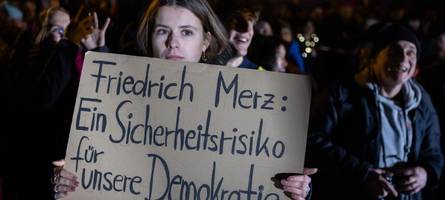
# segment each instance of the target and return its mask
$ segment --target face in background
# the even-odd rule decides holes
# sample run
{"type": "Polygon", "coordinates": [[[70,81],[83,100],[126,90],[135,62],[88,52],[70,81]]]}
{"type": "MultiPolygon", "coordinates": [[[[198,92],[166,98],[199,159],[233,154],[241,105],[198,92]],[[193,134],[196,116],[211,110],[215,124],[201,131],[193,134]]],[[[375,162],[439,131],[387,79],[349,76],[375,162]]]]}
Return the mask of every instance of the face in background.
{"type": "Polygon", "coordinates": [[[304,34],[305,36],[309,36],[315,33],[315,26],[313,22],[311,21],[307,21],[304,26],[304,34]]]}
{"type": "Polygon", "coordinates": [[[161,6],[158,11],[155,18],[155,22],[151,39],[152,45],[153,56],[158,58],[181,61],[198,62],[200,61],[202,53],[208,48],[210,41],[210,33],[204,33],[203,26],[200,20],[190,11],[182,7],[176,6],[161,6]]]}
{"type": "Polygon", "coordinates": [[[275,63],[273,67],[273,71],[282,72],[286,72],[286,68],[288,64],[286,58],[286,51],[285,46],[281,44],[281,45],[278,46],[276,50],[276,56],[275,54],[276,59],[275,63]]]}
{"type": "Polygon", "coordinates": [[[246,56],[248,52],[248,49],[251,43],[254,33],[253,26],[254,28],[254,23],[252,20],[248,20],[250,21],[247,21],[247,31],[245,32],[241,32],[234,29],[231,29],[229,33],[229,39],[230,43],[236,50],[238,56],[246,56]]]}
{"type": "Polygon", "coordinates": [[[437,39],[436,45],[437,45],[439,53],[438,51],[438,53],[441,59],[445,59],[445,33],[443,33],[439,35],[437,39]]]}
{"type": "Polygon", "coordinates": [[[389,45],[378,53],[374,64],[373,69],[378,79],[382,84],[390,86],[395,86],[403,84],[413,76],[415,71],[417,60],[417,51],[416,47],[413,43],[406,41],[399,41],[393,45],[389,45]]]}
{"type": "Polygon", "coordinates": [[[273,31],[271,26],[269,22],[262,20],[260,22],[259,20],[255,26],[255,28],[258,34],[265,36],[271,36],[273,35],[273,31]]]}
{"type": "Polygon", "coordinates": [[[284,41],[289,43],[292,42],[293,37],[292,35],[292,31],[290,27],[282,27],[280,32],[281,36],[281,39],[284,41]]]}
{"type": "Polygon", "coordinates": [[[64,32],[68,26],[70,22],[70,17],[67,13],[60,11],[55,11],[55,13],[50,17],[49,22],[49,28],[47,37],[51,43],[58,43],[64,36],[64,32]]]}

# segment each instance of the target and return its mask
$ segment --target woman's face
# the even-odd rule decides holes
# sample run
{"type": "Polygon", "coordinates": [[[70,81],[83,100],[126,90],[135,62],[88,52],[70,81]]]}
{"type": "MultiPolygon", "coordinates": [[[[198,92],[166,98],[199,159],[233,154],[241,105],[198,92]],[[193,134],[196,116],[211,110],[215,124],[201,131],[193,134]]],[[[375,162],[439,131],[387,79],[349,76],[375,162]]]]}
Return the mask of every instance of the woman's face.
{"type": "Polygon", "coordinates": [[[63,37],[64,36],[64,32],[68,26],[70,22],[70,17],[67,13],[60,11],[56,11],[51,17],[49,20],[49,29],[48,38],[50,41],[54,43],[58,43],[63,37]]]}
{"type": "Polygon", "coordinates": [[[282,72],[286,72],[286,68],[288,64],[286,58],[286,50],[284,46],[285,45],[279,45],[276,50],[276,57],[275,66],[273,67],[273,71],[282,72]]]}
{"type": "Polygon", "coordinates": [[[153,57],[171,60],[195,62],[199,62],[202,54],[208,47],[210,43],[210,33],[204,34],[203,26],[201,22],[191,11],[179,6],[161,6],[158,11],[155,18],[155,23],[151,40],[152,43],[153,57]]]}

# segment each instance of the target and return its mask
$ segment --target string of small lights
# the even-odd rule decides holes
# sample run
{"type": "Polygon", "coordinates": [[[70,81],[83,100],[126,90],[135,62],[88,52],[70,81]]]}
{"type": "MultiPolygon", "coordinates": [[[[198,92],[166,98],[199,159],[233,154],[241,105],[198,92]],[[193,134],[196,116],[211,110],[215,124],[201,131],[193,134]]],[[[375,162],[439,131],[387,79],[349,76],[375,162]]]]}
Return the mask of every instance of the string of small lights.
{"type": "Polygon", "coordinates": [[[304,51],[302,52],[302,56],[303,58],[307,58],[309,56],[314,52],[313,50],[318,42],[319,42],[319,40],[318,36],[314,33],[310,35],[310,38],[306,39],[303,35],[302,33],[298,33],[297,36],[298,41],[305,46],[303,46],[304,51]]]}

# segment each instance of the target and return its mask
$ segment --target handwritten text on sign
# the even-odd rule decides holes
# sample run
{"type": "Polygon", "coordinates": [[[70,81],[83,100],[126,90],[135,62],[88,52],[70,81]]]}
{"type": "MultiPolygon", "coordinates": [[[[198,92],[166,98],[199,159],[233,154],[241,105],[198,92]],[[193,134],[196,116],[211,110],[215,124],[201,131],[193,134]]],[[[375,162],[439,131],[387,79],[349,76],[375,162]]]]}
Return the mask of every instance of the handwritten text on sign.
{"type": "Polygon", "coordinates": [[[144,199],[148,200],[167,199],[241,199],[270,200],[287,198],[275,183],[273,177],[281,173],[300,173],[303,167],[310,97],[310,86],[307,77],[294,75],[247,70],[193,63],[182,63],[143,57],[88,52],[86,56],[74,113],[66,159],[67,163],[66,168],[78,175],[80,186],[75,193],[68,195],[67,199],[144,199]]]}

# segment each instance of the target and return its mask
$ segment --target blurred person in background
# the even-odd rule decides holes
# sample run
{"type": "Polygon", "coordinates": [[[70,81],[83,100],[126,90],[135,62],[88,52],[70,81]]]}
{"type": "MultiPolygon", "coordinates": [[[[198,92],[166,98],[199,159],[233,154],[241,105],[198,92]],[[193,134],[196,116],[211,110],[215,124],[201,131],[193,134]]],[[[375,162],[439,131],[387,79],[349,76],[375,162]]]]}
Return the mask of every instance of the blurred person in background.
{"type": "Polygon", "coordinates": [[[96,50],[101,51],[105,49],[105,33],[109,23],[109,19],[100,27],[96,14],[94,13],[79,20],[80,16],[76,16],[72,22],[67,10],[59,7],[46,10],[35,46],[24,59],[23,65],[18,65],[13,69],[15,76],[10,82],[13,92],[8,96],[11,100],[9,116],[10,122],[2,135],[6,139],[1,141],[6,143],[10,146],[21,148],[20,152],[25,152],[25,154],[19,154],[13,150],[5,151],[3,158],[6,164],[2,170],[4,177],[4,199],[51,199],[54,192],[50,179],[53,173],[53,162],[65,157],[65,153],[82,65],[84,52],[88,50],[96,50]],[[24,180],[32,180],[33,184],[24,191],[24,180]],[[35,157],[32,163],[29,159],[30,156],[35,157]]]}
{"type": "Polygon", "coordinates": [[[370,44],[368,58],[365,66],[353,78],[331,85],[313,104],[309,128],[307,157],[309,165],[319,168],[318,176],[314,176],[314,199],[378,199],[419,200],[424,199],[422,192],[437,187],[443,164],[443,157],[441,153],[439,124],[436,113],[429,96],[422,87],[412,78],[416,70],[417,60],[420,54],[420,43],[414,33],[401,25],[388,23],[381,25],[372,38],[370,44]]]}
{"type": "Polygon", "coordinates": [[[257,63],[263,69],[269,71],[282,72],[286,72],[286,68],[288,64],[286,58],[286,51],[285,44],[280,38],[272,36],[256,36],[257,38],[252,45],[251,51],[249,55],[255,63],[257,63]]]}
{"type": "Polygon", "coordinates": [[[233,51],[233,57],[229,59],[226,65],[233,67],[245,68],[250,69],[256,69],[259,67],[247,58],[248,51],[254,35],[254,26],[258,19],[259,13],[248,9],[242,9],[237,11],[229,17],[227,24],[227,29],[229,33],[229,41],[233,51]]]}

